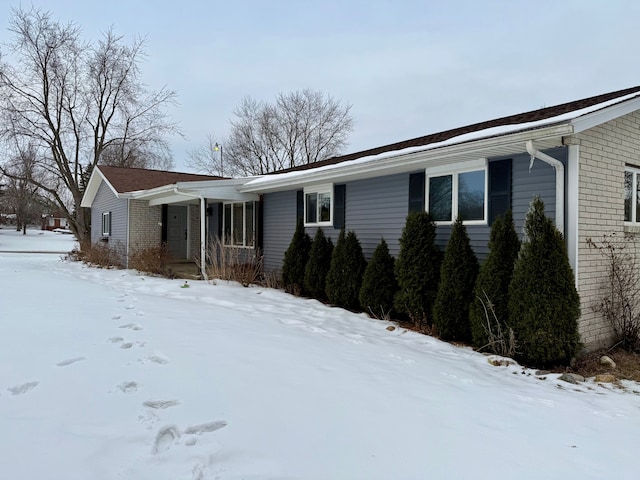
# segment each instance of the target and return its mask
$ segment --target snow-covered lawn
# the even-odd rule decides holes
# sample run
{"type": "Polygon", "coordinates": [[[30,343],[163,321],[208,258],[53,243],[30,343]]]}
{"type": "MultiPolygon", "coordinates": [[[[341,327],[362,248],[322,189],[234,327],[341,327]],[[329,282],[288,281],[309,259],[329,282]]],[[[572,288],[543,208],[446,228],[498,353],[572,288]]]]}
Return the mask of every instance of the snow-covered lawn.
{"type": "MultiPolygon", "coordinates": [[[[62,261],[59,254],[0,253],[0,477],[8,479],[323,479],[639,479],[640,386],[627,382],[627,391],[588,382],[578,386],[558,381],[556,375],[539,376],[518,366],[494,367],[485,356],[402,329],[388,330],[388,324],[277,291],[222,283],[188,282],[147,277],[130,271],[96,269],[62,261]]],[[[0,229],[0,250],[70,250],[75,240],[69,235],[28,231],[27,239],[8,229],[0,229]]]]}

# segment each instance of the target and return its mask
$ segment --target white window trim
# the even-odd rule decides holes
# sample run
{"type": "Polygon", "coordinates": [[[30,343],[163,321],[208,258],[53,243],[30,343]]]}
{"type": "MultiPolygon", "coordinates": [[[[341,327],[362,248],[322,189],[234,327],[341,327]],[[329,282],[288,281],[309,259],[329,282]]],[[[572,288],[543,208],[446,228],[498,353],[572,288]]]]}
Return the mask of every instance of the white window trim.
{"type": "Polygon", "coordinates": [[[111,236],[111,212],[103,212],[102,215],[102,236],[105,237],[111,236]],[[105,221],[106,218],[106,223],[105,221]]]}
{"type": "Polygon", "coordinates": [[[240,248],[247,249],[255,249],[256,241],[256,213],[257,207],[256,202],[240,201],[236,202],[223,202],[222,235],[222,243],[224,247],[240,248]],[[233,206],[238,203],[242,204],[243,211],[242,234],[242,245],[232,243],[233,233],[233,227],[234,223],[233,220],[234,210],[233,206]],[[254,239],[253,237],[253,245],[247,245],[246,218],[246,207],[247,203],[253,203],[253,214],[252,218],[254,239]],[[226,216],[226,205],[231,205],[231,216],[230,223],[231,229],[230,238],[226,238],[225,232],[226,216]],[[231,243],[226,242],[231,241],[231,243]]]}
{"type": "Polygon", "coordinates": [[[488,164],[487,159],[480,159],[472,161],[458,163],[427,168],[425,171],[425,208],[428,213],[429,209],[429,194],[430,178],[446,176],[452,176],[452,220],[436,221],[435,225],[452,225],[456,220],[458,213],[458,180],[459,174],[480,171],[484,171],[484,220],[463,220],[463,225],[488,225],[488,194],[488,164]]]}
{"type": "MultiPolygon", "coordinates": [[[[325,184],[309,187],[304,187],[303,192],[304,210],[303,214],[304,224],[305,227],[328,226],[332,226],[334,218],[334,211],[335,197],[333,184],[325,184]],[[319,222],[321,221],[311,222],[307,222],[306,214],[307,212],[307,194],[314,194],[326,193],[330,193],[330,217],[329,221],[319,222]]],[[[317,206],[316,218],[320,218],[320,204],[318,201],[317,206]]]]}
{"type": "MultiPolygon", "coordinates": [[[[640,168],[625,165],[624,169],[624,173],[630,172],[633,175],[632,180],[631,215],[631,221],[624,220],[624,226],[636,226],[640,225],[640,222],[636,221],[637,201],[637,191],[638,181],[640,181],[640,168]]],[[[624,204],[623,206],[623,216],[624,214],[624,204]]],[[[625,200],[623,197],[623,202],[625,200]]],[[[624,176],[623,181],[624,183],[624,176]]]]}

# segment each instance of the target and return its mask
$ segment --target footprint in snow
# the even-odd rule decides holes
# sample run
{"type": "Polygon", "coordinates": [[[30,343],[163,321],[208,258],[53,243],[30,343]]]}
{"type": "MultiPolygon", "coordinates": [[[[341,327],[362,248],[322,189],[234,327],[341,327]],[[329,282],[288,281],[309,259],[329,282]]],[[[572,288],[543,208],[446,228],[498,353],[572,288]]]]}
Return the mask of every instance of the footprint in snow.
{"type": "Polygon", "coordinates": [[[149,362],[160,365],[164,365],[169,363],[169,361],[167,357],[162,354],[158,353],[146,357],[145,359],[140,359],[139,362],[143,364],[149,362]]]}
{"type": "Polygon", "coordinates": [[[11,387],[6,389],[13,395],[21,395],[26,393],[32,390],[39,385],[39,381],[33,381],[11,387]]]}
{"type": "Polygon", "coordinates": [[[203,433],[207,433],[216,431],[227,426],[227,422],[223,421],[216,421],[187,427],[183,433],[187,436],[184,442],[184,446],[192,446],[196,445],[198,436],[202,435],[203,433]]]}
{"type": "Polygon", "coordinates": [[[115,315],[111,318],[114,320],[118,320],[122,318],[122,315],[115,315]]]}
{"type": "Polygon", "coordinates": [[[180,438],[180,433],[176,427],[172,425],[161,428],[158,432],[155,440],[153,444],[152,453],[156,454],[164,452],[170,449],[173,444],[180,438]]]}
{"type": "Polygon", "coordinates": [[[56,365],[60,367],[67,366],[74,363],[81,361],[85,359],[85,357],[76,357],[74,358],[73,358],[61,361],[56,364],[56,365]]]}
{"type": "Polygon", "coordinates": [[[113,337],[111,337],[107,340],[111,343],[119,343],[123,341],[124,340],[123,337],[115,336],[113,337]]]}
{"type": "MultiPolygon", "coordinates": [[[[164,452],[168,450],[179,441],[181,434],[178,428],[174,425],[169,425],[160,429],[157,434],[152,449],[152,453],[156,454],[164,452]]],[[[200,435],[203,433],[213,432],[227,426],[226,421],[216,421],[187,427],[183,434],[191,436],[185,440],[184,444],[187,446],[194,446],[197,442],[195,435],[200,435]]]]}
{"type": "Polygon", "coordinates": [[[178,400],[150,400],[143,402],[143,406],[155,409],[164,409],[179,405],[182,403],[178,400]]]}
{"type": "Polygon", "coordinates": [[[227,422],[223,421],[216,421],[187,427],[184,432],[186,434],[195,434],[199,435],[205,433],[212,432],[218,430],[227,426],[227,422]]]}
{"type": "Polygon", "coordinates": [[[127,343],[123,343],[120,347],[122,349],[128,349],[132,348],[133,344],[132,342],[125,342],[127,343]]]}
{"type": "Polygon", "coordinates": [[[119,328],[128,328],[132,330],[137,331],[142,330],[142,326],[136,323],[128,323],[130,324],[120,325],[119,328]]]}
{"type": "Polygon", "coordinates": [[[135,393],[138,389],[139,384],[133,381],[129,381],[131,382],[124,382],[119,385],[118,384],[118,389],[120,389],[123,393],[128,394],[135,393]]]}

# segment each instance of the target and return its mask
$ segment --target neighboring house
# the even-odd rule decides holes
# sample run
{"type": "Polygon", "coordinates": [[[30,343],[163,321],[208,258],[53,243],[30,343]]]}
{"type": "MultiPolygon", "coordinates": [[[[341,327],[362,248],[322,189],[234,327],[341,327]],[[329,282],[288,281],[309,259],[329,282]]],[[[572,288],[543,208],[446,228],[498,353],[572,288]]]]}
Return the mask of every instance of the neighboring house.
{"type": "Polygon", "coordinates": [[[58,229],[69,229],[69,224],[68,220],[64,217],[58,214],[42,214],[41,224],[42,230],[46,230],[51,231],[58,229]]]}
{"type": "MultiPolygon", "coordinates": [[[[490,227],[494,218],[511,207],[517,230],[521,232],[530,202],[536,194],[544,201],[547,213],[564,235],[582,304],[582,315],[579,326],[582,340],[589,349],[609,344],[612,337],[611,327],[591,308],[598,295],[607,267],[598,252],[588,246],[588,239],[600,240],[603,234],[616,233],[621,236],[640,233],[640,154],[640,86],[628,89],[475,124],[254,178],[193,182],[176,186],[167,185],[131,194],[138,201],[146,201],[149,209],[185,203],[186,195],[200,199],[200,210],[209,213],[208,232],[227,238],[224,243],[248,249],[262,248],[265,270],[279,270],[298,218],[302,218],[310,236],[319,228],[335,241],[341,228],[355,231],[368,259],[383,236],[393,255],[398,253],[400,236],[409,211],[427,210],[436,219],[438,244],[445,247],[455,216],[462,215],[474,250],[481,261],[487,256],[490,227]]],[[[95,207],[94,195],[86,195],[82,205],[95,207]]],[[[206,237],[201,227],[201,249],[206,237]]],[[[91,215],[95,225],[97,215],[106,210],[91,215]]]]}

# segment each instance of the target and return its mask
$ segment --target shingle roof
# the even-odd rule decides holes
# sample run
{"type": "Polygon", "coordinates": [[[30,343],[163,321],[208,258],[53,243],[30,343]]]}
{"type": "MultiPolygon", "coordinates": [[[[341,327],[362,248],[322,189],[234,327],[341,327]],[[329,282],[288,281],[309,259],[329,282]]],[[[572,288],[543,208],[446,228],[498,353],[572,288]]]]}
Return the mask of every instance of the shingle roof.
{"type": "Polygon", "coordinates": [[[476,132],[491,128],[529,123],[548,119],[590,107],[638,92],[640,92],[640,85],[626,89],[548,107],[473,124],[432,134],[374,148],[327,159],[320,161],[274,172],[275,174],[311,169],[336,164],[364,157],[371,156],[412,147],[426,146],[431,144],[445,141],[458,136],[476,132]]]}
{"type": "Polygon", "coordinates": [[[222,179],[223,177],[185,173],[156,170],[133,168],[127,168],[101,165],[97,167],[108,181],[118,193],[122,193],[150,189],[179,182],[185,182],[222,179]]]}

